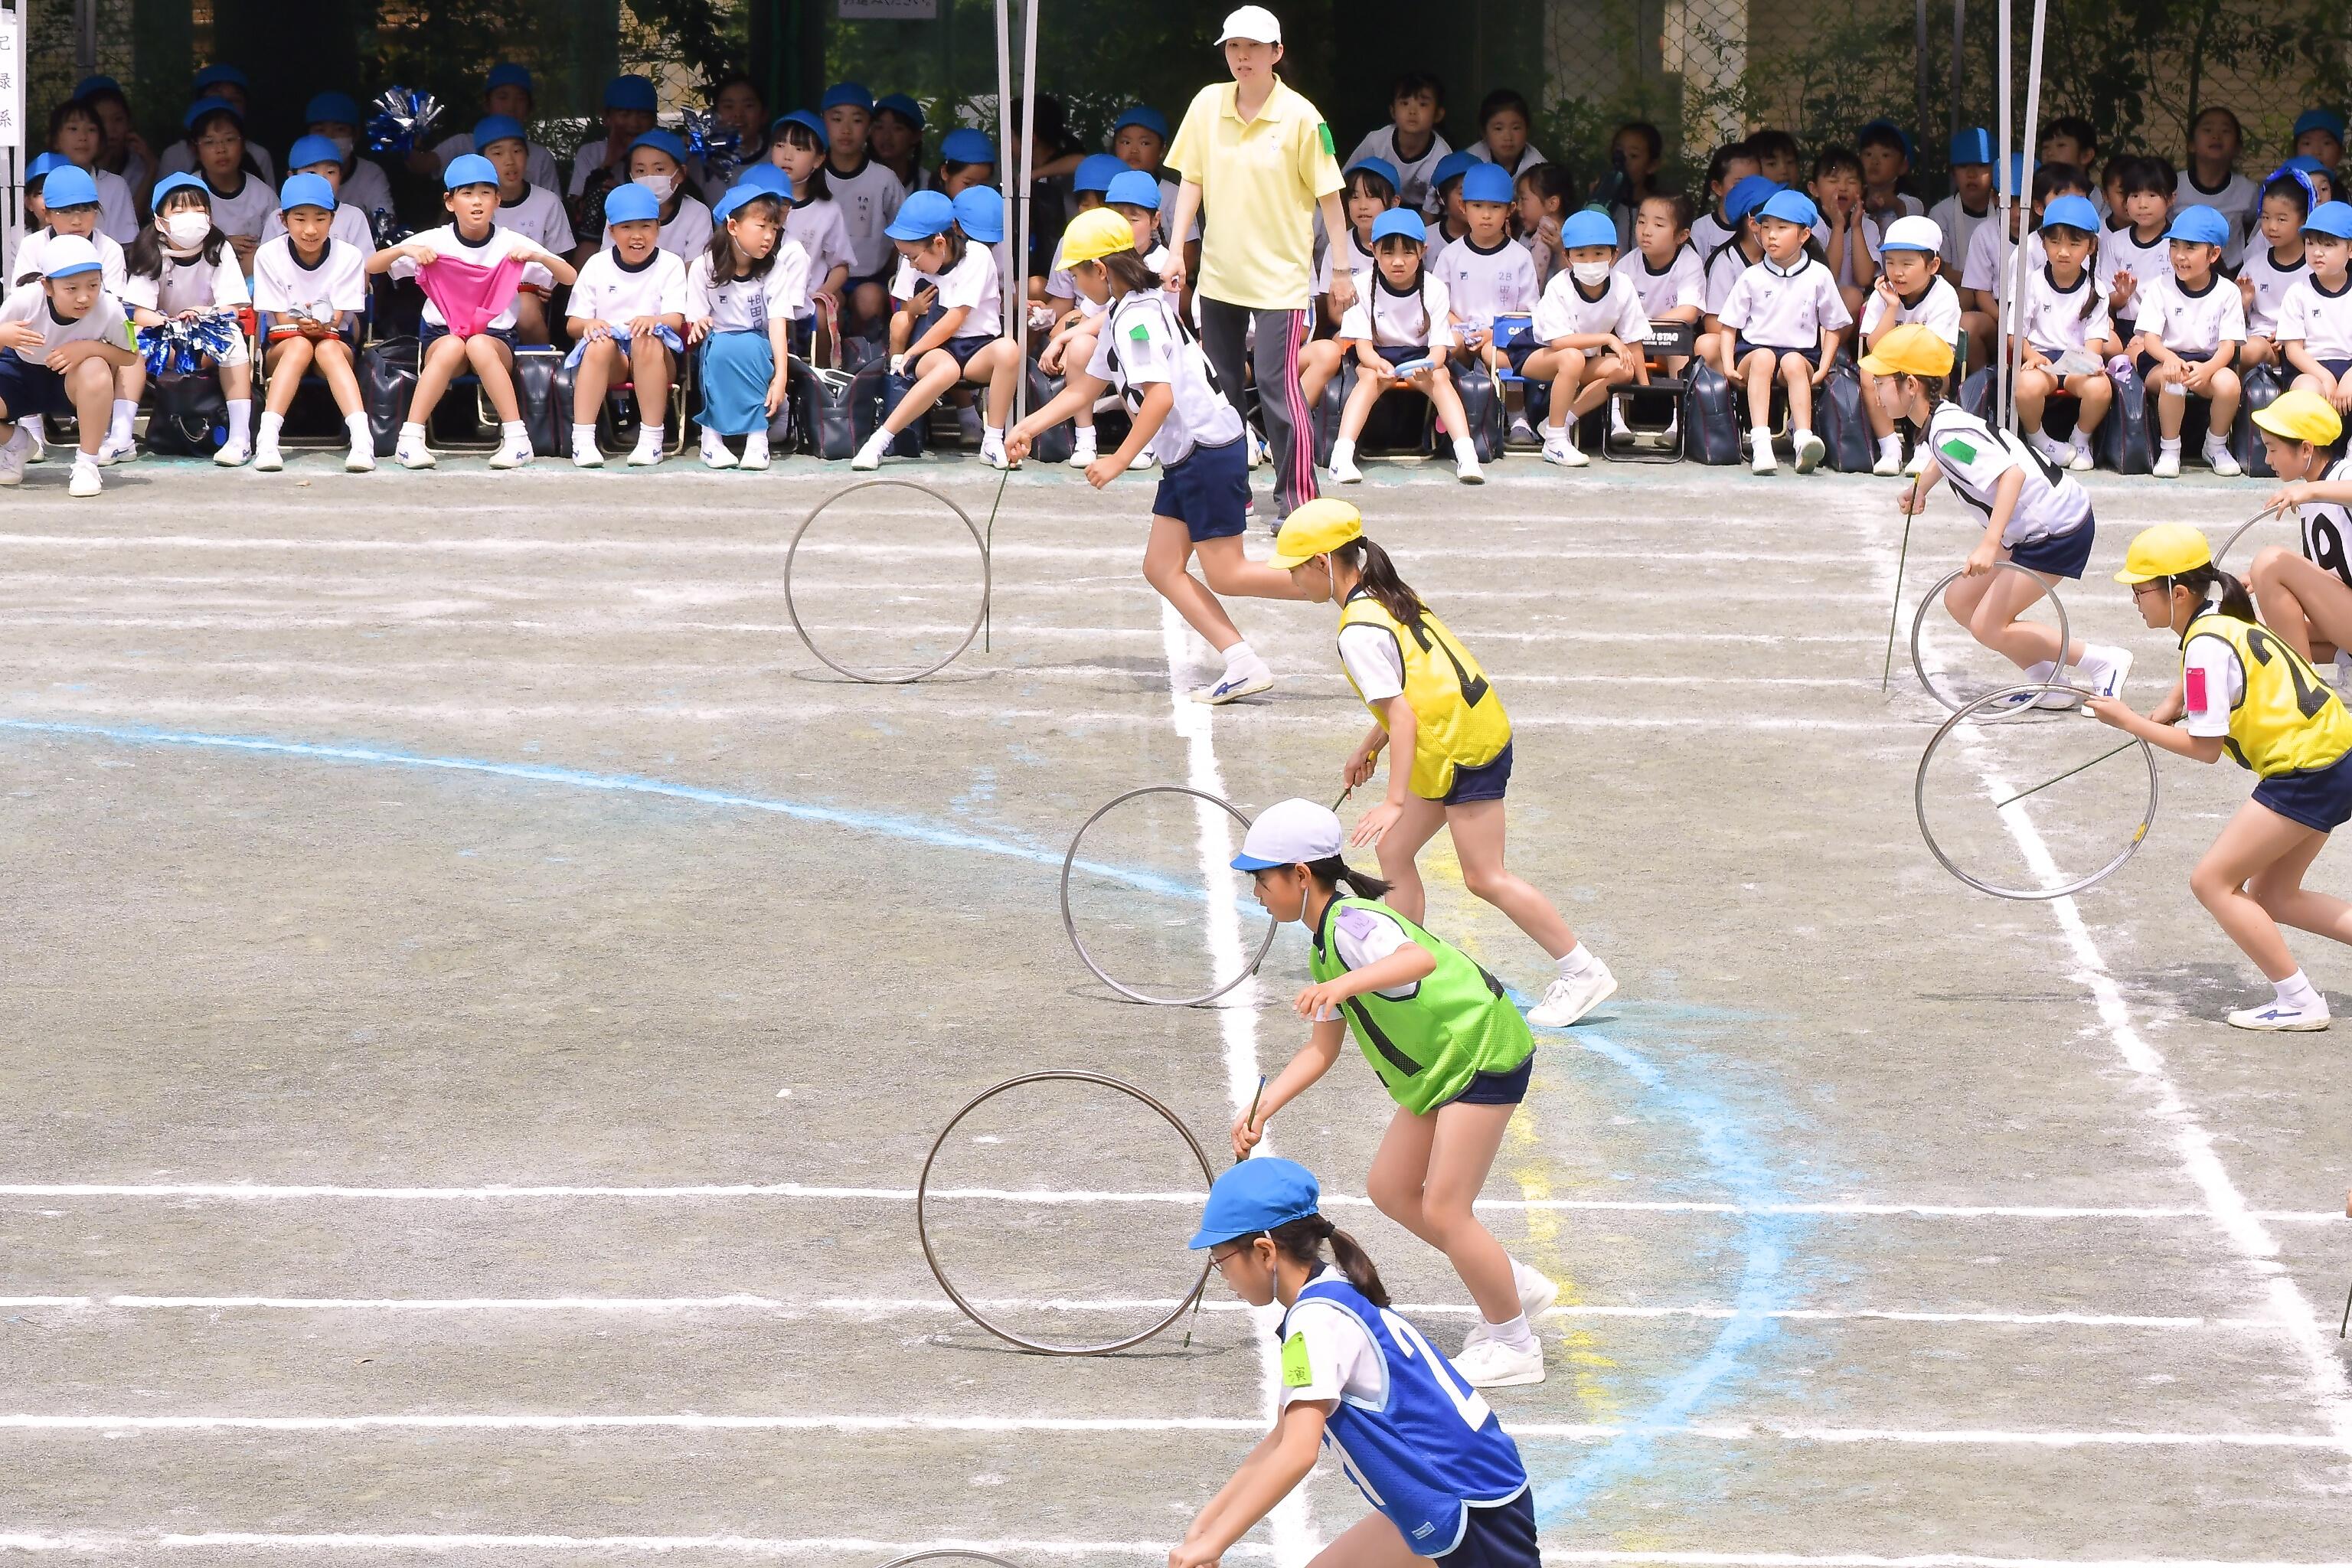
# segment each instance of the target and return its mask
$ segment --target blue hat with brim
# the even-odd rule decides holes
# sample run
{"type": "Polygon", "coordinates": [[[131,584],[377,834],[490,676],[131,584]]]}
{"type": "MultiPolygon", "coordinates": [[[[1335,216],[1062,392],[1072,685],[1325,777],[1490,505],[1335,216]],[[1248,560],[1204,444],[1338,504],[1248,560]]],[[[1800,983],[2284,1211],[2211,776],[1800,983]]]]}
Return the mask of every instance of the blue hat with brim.
{"type": "Polygon", "coordinates": [[[602,107],[607,109],[656,113],[658,103],[656,89],[649,78],[640,75],[625,73],[609,81],[603,96],[602,107]]]}
{"type": "Polygon", "coordinates": [[[1819,210],[1810,197],[1796,190],[1781,190],[1766,200],[1757,213],[1760,219],[1767,218],[1781,220],[1810,229],[1821,221],[1819,210]]]}
{"type": "Polygon", "coordinates": [[[985,132],[964,126],[950,132],[940,141],[940,155],[942,162],[962,164],[994,164],[998,156],[995,146],[985,132]]]}
{"type": "Polygon", "coordinates": [[[338,91],[326,91],[315,95],[305,107],[304,124],[332,123],[359,127],[362,122],[358,103],[352,95],[338,91]]]}
{"type": "Polygon", "coordinates": [[[1204,1205],[1201,1225],[1188,1243],[1188,1249],[1198,1250],[1263,1232],[1318,1213],[1319,1187],[1313,1174],[1296,1162],[1270,1155],[1244,1161],[1216,1177],[1204,1205]]]}
{"type": "Polygon", "coordinates": [[[73,166],[70,160],[61,153],[54,152],[45,152],[37,155],[29,162],[25,178],[28,181],[42,178],[59,169],[73,166]]]}
{"type": "Polygon", "coordinates": [[[608,192],[604,202],[604,217],[608,226],[630,222],[649,221],[659,222],[660,203],[648,189],[632,182],[617,185],[608,192]]]}
{"type": "Polygon", "coordinates": [[[876,112],[888,111],[895,114],[910,124],[919,132],[924,129],[926,122],[921,107],[911,96],[902,93],[892,93],[877,100],[873,107],[876,112]]]}
{"type": "Polygon", "coordinates": [[[1400,174],[1390,161],[1375,156],[1368,156],[1350,164],[1344,174],[1351,175],[1360,171],[1375,175],[1387,183],[1392,193],[1401,191],[1402,184],[1400,174]]]}
{"type": "Polygon", "coordinates": [[[1432,171],[1430,182],[1433,188],[1441,187],[1448,181],[1463,176],[1484,161],[1465,151],[1455,151],[1449,153],[1440,160],[1432,171]]]}
{"type": "Polygon", "coordinates": [[[2301,227],[2305,234],[2316,233],[2329,237],[2352,239],[2352,205],[2338,200],[2332,200],[2315,206],[2301,227]]]}
{"type": "Polygon", "coordinates": [[[821,144],[826,140],[828,132],[824,121],[815,112],[803,109],[793,110],[778,118],[771,126],[772,132],[777,132],[788,124],[800,126],[817,137],[821,144]]]}
{"type": "Polygon", "coordinates": [[[331,213],[339,205],[334,187],[321,175],[298,173],[291,175],[280,187],[279,210],[283,214],[303,206],[316,207],[331,213]]]}
{"type": "Polygon", "coordinates": [[[1607,214],[1597,209],[1586,208],[1569,215],[1562,222],[1559,243],[1564,250],[1598,247],[1617,247],[1619,237],[1614,222],[1607,214]]]}
{"type": "Polygon", "coordinates": [[[453,191],[467,185],[479,184],[498,185],[500,182],[497,169],[488,159],[478,153],[466,153],[454,158],[444,171],[444,186],[446,191],[453,191]]]}
{"type": "Polygon", "coordinates": [[[183,120],[184,130],[192,132],[203,119],[214,113],[228,114],[242,128],[244,117],[235,105],[223,99],[206,96],[192,103],[184,112],[183,120]]]}
{"type": "Polygon", "coordinates": [[[2308,155],[2296,155],[2286,160],[2264,181],[2265,184],[2296,173],[2307,175],[2329,173],[2327,165],[2318,159],[2308,155]]]}
{"type": "Polygon", "coordinates": [[[483,151],[495,142],[509,140],[520,141],[528,144],[528,130],[518,119],[503,115],[490,115],[478,120],[471,131],[476,152],[483,151]]]}
{"type": "Polygon", "coordinates": [[[1110,205],[1137,206],[1156,212],[1160,208],[1162,196],[1159,180],[1150,173],[1133,169],[1126,169],[1112,179],[1105,189],[1105,201],[1110,205]]]}
{"type": "Polygon", "coordinates": [[[751,202],[761,200],[782,200],[776,192],[744,183],[739,183],[723,194],[712,209],[713,220],[722,222],[751,202]]]}
{"type": "Polygon", "coordinates": [[[250,91],[249,79],[242,69],[232,65],[214,64],[205,68],[197,73],[193,81],[193,88],[201,96],[208,89],[224,84],[230,85],[250,91]]]}
{"type": "Polygon", "coordinates": [[[2203,205],[2193,205],[2183,208],[2175,215],[2165,235],[2166,239],[2218,246],[2225,246],[2229,237],[2229,221],[2216,209],[2203,205]]]}
{"type": "Polygon", "coordinates": [[[1773,196],[1786,188],[1762,175],[1748,175],[1736,182],[1725,196],[1723,204],[1725,217],[1735,227],[1773,196]]]}
{"type": "Polygon", "coordinates": [[[1389,238],[1397,237],[1406,238],[1416,244],[1426,244],[1427,226],[1419,213],[1405,208],[1393,208],[1381,213],[1373,222],[1370,237],[1375,246],[1389,238]]]}
{"type": "Polygon", "coordinates": [[[1916,143],[1907,131],[1892,120],[1884,116],[1873,120],[1859,128],[1857,134],[1858,142],[1874,132],[1882,131],[1892,133],[1906,159],[1916,158],[1916,143]]]}
{"type": "Polygon", "coordinates": [[[1514,197],[1514,180],[1510,173],[1496,164],[1483,163],[1465,173],[1460,194],[1464,202],[1510,203],[1514,197]]]}
{"type": "Polygon", "coordinates": [[[2344,140],[2347,125],[2346,116],[2333,110],[2316,108],[2304,111],[2294,123],[2292,134],[2295,139],[2312,131],[2326,132],[2340,142],[2344,140]]]}
{"type": "Polygon", "coordinates": [[[485,92],[506,87],[517,87],[536,97],[532,75],[527,68],[516,62],[508,61],[495,64],[485,78],[485,92]]]}
{"type": "Polygon", "coordinates": [[[343,155],[333,141],[322,135],[310,134],[298,139],[289,151],[286,166],[289,171],[297,171],[320,164],[332,163],[341,166],[343,155]]]}
{"type": "Polygon", "coordinates": [[[828,87],[821,99],[820,110],[825,111],[843,107],[854,107],[870,113],[876,106],[873,96],[866,87],[854,81],[842,81],[828,87]]]}
{"type": "Polygon", "coordinates": [[[1961,131],[1952,137],[1948,150],[1948,163],[1954,166],[1968,164],[1991,164],[1995,158],[1993,137],[1988,129],[1976,127],[1961,131]]]}
{"type": "Polygon", "coordinates": [[[909,193],[885,233],[890,239],[911,242],[927,240],[944,233],[956,222],[953,202],[941,192],[925,190],[909,193]]]}
{"type": "Polygon", "coordinates": [[[2049,202],[2042,216],[2040,226],[2044,229],[2055,226],[2063,226],[2094,236],[2100,233],[2103,226],[2095,205],[2085,196],[2071,194],[2056,197],[2049,202]]]}
{"type": "Polygon", "coordinates": [[[684,142],[673,132],[658,128],[641,133],[629,143],[628,151],[633,152],[640,148],[648,148],[661,152],[681,165],[686,162],[687,151],[684,142]]]}
{"type": "Polygon", "coordinates": [[[1113,133],[1130,127],[1142,128],[1157,135],[1165,142],[1170,135],[1170,123],[1163,112],[1146,105],[1135,105],[1125,110],[1113,124],[1113,133]]]}
{"type": "Polygon", "coordinates": [[[746,167],[737,177],[735,188],[749,189],[791,200],[792,195],[791,178],[781,169],[771,163],[761,163],[746,167]]]}
{"type": "Polygon", "coordinates": [[[52,210],[97,205],[99,198],[98,191],[92,175],[68,161],[48,172],[43,182],[41,195],[45,205],[52,210]]]}
{"type": "Polygon", "coordinates": [[[967,188],[953,198],[952,210],[956,225],[973,241],[986,245],[1001,243],[1005,237],[1004,204],[1001,194],[990,186],[975,185],[967,188]]]}
{"type": "Polygon", "coordinates": [[[151,194],[151,210],[160,213],[169,196],[180,191],[194,191],[203,197],[207,206],[211,205],[211,193],[202,179],[190,173],[177,172],[164,176],[156,183],[151,194]]]}
{"type": "Polygon", "coordinates": [[[86,100],[99,93],[109,93],[123,97],[123,90],[116,79],[105,74],[94,74],[84,78],[76,83],[72,90],[72,97],[77,100],[86,100]]]}
{"type": "Polygon", "coordinates": [[[1095,153],[1083,158],[1073,174],[1073,191],[1077,192],[1102,192],[1107,190],[1110,182],[1129,168],[1123,160],[1108,153],[1095,153]]]}

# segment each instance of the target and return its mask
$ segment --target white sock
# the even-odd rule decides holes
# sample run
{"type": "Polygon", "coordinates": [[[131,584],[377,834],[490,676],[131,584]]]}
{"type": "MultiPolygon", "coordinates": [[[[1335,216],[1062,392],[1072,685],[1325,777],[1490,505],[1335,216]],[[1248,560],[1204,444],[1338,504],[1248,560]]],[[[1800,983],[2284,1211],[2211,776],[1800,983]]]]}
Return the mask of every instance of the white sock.
{"type": "Polygon", "coordinates": [[[1547,421],[1542,429],[1543,438],[1547,444],[1567,445],[1570,439],[1569,430],[1568,426],[1547,421]]]}
{"type": "Polygon", "coordinates": [[[281,415],[266,411],[261,416],[258,425],[258,443],[264,446],[277,446],[284,420],[281,415]]]}
{"type": "Polygon", "coordinates": [[[2182,444],[2181,439],[2178,437],[2159,439],[2159,450],[2161,454],[2177,456],[2180,452],[2182,444]]]}
{"type": "Polygon", "coordinates": [[[1227,673],[1231,674],[1245,670],[1261,661],[1245,639],[1230,646],[1223,653],[1227,673]]]}
{"type": "Polygon", "coordinates": [[[243,444],[247,438],[251,426],[252,404],[249,398],[226,400],[228,439],[233,444],[243,444]]]}
{"type": "Polygon", "coordinates": [[[1512,1350],[1524,1352],[1537,1348],[1536,1335],[1523,1313],[1504,1323],[1489,1322],[1486,1325],[1490,1338],[1512,1350]]]}
{"type": "Polygon", "coordinates": [[[2078,450],[2089,450],[2091,444],[2091,434],[2078,426],[2070,436],[2069,445],[2078,450]]]}
{"type": "Polygon", "coordinates": [[[1769,447],[1771,442],[1771,433],[1769,426],[1759,425],[1752,430],[1752,438],[1759,447],[1769,447]]]}
{"type": "Polygon", "coordinates": [[[2040,682],[2048,680],[2055,669],[2054,661],[2043,660],[2028,667],[2022,672],[2025,680],[2031,682],[2040,682]]]}
{"type": "Polygon", "coordinates": [[[1792,426],[1791,433],[1792,440],[1801,440],[1812,435],[1811,427],[1805,425],[1797,425],[1792,426]]]}
{"type": "Polygon", "coordinates": [[[373,432],[367,417],[363,413],[355,413],[345,416],[345,423],[352,445],[355,447],[373,447],[373,432]]]}
{"type": "Polygon", "coordinates": [[[1356,445],[1352,439],[1340,437],[1335,439],[1330,458],[1331,466],[1336,467],[1341,463],[1351,460],[1356,445]]]}
{"type": "Polygon", "coordinates": [[[2274,983],[2276,996],[2281,1005],[2300,1011],[2323,1011],[2326,1008],[2324,1000],[2302,970],[2298,970],[2286,978],[2274,983]]]}
{"type": "MultiPolygon", "coordinates": [[[[664,445],[665,427],[658,424],[641,425],[638,443],[640,447],[650,447],[657,449],[664,445]]],[[[511,427],[519,434],[522,428],[519,424],[511,427]]]]}
{"type": "Polygon", "coordinates": [[[1005,431],[1002,426],[989,426],[983,425],[982,439],[985,444],[1002,445],[1004,439],[1005,431]]]}
{"type": "Polygon", "coordinates": [[[425,444],[425,428],[423,424],[415,422],[404,422],[400,428],[398,438],[399,444],[405,445],[422,446],[425,444]]]}
{"type": "Polygon", "coordinates": [[[129,441],[132,436],[133,425],[138,406],[135,401],[118,398],[112,401],[108,437],[111,441],[118,443],[129,441]]]}
{"type": "Polygon", "coordinates": [[[1075,432],[1075,447],[1076,450],[1087,451],[1096,451],[1097,447],[1097,433],[1093,426],[1077,426],[1075,432]]]}
{"type": "Polygon", "coordinates": [[[76,468],[87,466],[94,469],[98,467],[98,454],[94,451],[85,451],[77,447],[73,458],[73,465],[76,468]]]}
{"type": "Polygon", "coordinates": [[[1898,434],[1890,434],[1879,438],[1878,445],[1880,456],[1884,458],[1891,460],[1899,460],[1901,457],[1901,439],[1898,434]]]}
{"type": "Polygon", "coordinates": [[[597,433],[595,425],[574,424],[572,429],[572,439],[575,451],[584,451],[593,449],[597,433]]]}
{"type": "Polygon", "coordinates": [[[1580,941],[1570,952],[1556,960],[1559,974],[1565,978],[1572,978],[1584,973],[1597,962],[1585,945],[1580,941]]]}
{"type": "Polygon", "coordinates": [[[765,431],[754,431],[746,437],[742,457],[748,459],[755,456],[766,456],[768,452],[768,438],[765,431]]]}
{"type": "Polygon", "coordinates": [[[2086,643],[2081,658],[2074,668],[2086,677],[2095,679],[2103,675],[2119,662],[2119,650],[2112,647],[2086,643]]]}

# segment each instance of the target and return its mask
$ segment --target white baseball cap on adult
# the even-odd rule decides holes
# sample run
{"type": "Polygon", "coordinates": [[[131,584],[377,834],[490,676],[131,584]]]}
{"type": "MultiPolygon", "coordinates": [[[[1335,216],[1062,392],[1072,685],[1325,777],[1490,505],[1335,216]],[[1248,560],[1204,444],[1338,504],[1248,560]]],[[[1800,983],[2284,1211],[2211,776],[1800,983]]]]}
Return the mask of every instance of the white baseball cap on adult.
{"type": "Polygon", "coordinates": [[[1240,7],[1228,16],[1218,41],[1219,46],[1236,38],[1279,46],[1282,42],[1281,24],[1270,10],[1261,5],[1250,5],[1240,7]]]}
{"type": "Polygon", "coordinates": [[[1332,809],[1310,800],[1293,798],[1269,805],[1252,823],[1240,853],[1229,863],[1236,870],[1255,871],[1318,861],[1339,856],[1344,848],[1344,829],[1332,809]]]}

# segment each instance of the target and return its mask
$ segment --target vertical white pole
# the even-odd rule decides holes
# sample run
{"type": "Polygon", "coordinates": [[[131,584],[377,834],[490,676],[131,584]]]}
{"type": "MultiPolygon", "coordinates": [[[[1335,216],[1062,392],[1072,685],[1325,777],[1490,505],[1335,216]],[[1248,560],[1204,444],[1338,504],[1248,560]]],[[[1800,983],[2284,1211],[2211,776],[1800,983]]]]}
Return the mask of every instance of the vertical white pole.
{"type": "MultiPolygon", "coordinates": [[[[2021,145],[2030,170],[2032,151],[2038,144],[2038,128],[2047,0],[2034,0],[2033,20],[2029,49],[2029,69],[2021,145]]],[[[2009,346],[2009,355],[2002,369],[2006,386],[2004,396],[2008,427],[2013,431],[2017,424],[2012,393],[2021,366],[2023,342],[2021,331],[2009,346]]],[[[2012,263],[2012,297],[2021,299],[2025,279],[2021,241],[2012,263]]],[[[2020,327],[2023,320],[2021,304],[2020,327]]]]}
{"type": "Polygon", "coordinates": [[[1035,121],[1037,32],[1040,0],[1024,0],[1024,43],[1021,86],[1023,104],[1017,224],[1015,236],[1013,294],[1017,305],[1015,340],[1021,364],[1016,375],[1013,419],[1025,414],[1027,389],[1027,332],[1026,268],[1032,247],[1031,195],[1034,168],[1034,136],[1035,121]]]}
{"type": "MultiPolygon", "coordinates": [[[[1998,11],[1997,68],[1999,72],[1995,170],[1998,195],[1995,210],[2000,237],[2007,242],[2011,231],[2011,216],[2019,199],[2011,158],[2014,124],[2011,36],[2012,18],[2011,0],[2000,0],[1998,11]]],[[[2018,258],[2022,249],[2021,241],[2011,244],[2000,268],[2000,281],[1996,292],[1993,375],[1994,423],[2006,425],[2009,421],[2008,331],[2015,299],[2018,258]]]]}
{"type": "Polygon", "coordinates": [[[25,35],[29,20],[27,0],[18,0],[15,9],[0,8],[0,251],[12,260],[26,230],[22,181],[27,155],[25,125],[27,101],[25,79],[26,51],[25,35]]]}

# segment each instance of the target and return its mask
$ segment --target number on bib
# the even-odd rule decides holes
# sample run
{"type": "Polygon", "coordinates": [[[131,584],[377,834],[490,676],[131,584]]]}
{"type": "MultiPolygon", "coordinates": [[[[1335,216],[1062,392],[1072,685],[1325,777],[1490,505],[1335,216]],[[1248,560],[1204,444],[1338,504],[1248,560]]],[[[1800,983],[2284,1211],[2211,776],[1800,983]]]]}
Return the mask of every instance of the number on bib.
{"type": "Polygon", "coordinates": [[[1445,1358],[1434,1351],[1413,1325],[1389,1309],[1381,1309],[1382,1321],[1408,1357],[1417,1354],[1425,1362],[1432,1375],[1471,1430],[1482,1429],[1491,1415],[1491,1408],[1476,1390],[1456,1384],[1457,1372],[1445,1358]]]}

